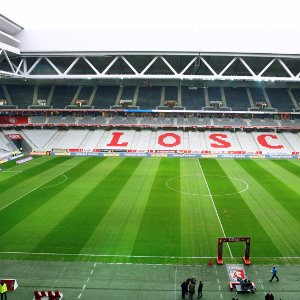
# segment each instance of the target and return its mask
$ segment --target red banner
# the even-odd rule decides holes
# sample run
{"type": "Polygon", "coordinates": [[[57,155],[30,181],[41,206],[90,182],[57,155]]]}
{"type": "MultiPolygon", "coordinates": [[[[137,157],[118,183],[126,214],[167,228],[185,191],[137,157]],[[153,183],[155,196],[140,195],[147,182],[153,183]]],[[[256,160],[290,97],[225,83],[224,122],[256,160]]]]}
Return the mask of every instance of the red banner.
{"type": "Polygon", "coordinates": [[[0,119],[0,124],[10,124],[14,125],[23,124],[28,124],[28,117],[26,116],[1,116],[0,119]]]}
{"type": "Polygon", "coordinates": [[[23,137],[19,134],[7,134],[6,136],[11,140],[21,140],[22,138],[23,137]]]}
{"type": "Polygon", "coordinates": [[[6,283],[8,291],[14,291],[18,286],[16,279],[0,279],[2,281],[6,283]]]}

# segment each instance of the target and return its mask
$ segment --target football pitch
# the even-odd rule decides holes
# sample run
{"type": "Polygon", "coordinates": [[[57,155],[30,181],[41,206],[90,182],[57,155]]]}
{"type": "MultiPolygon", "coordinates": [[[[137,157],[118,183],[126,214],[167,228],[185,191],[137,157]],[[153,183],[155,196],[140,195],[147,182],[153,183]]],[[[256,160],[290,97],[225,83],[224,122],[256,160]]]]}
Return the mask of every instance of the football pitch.
{"type": "MultiPolygon", "coordinates": [[[[251,237],[250,259],[255,266],[261,267],[273,264],[297,266],[300,262],[300,160],[255,160],[167,158],[75,157],[56,157],[48,156],[36,158],[19,166],[14,162],[1,165],[0,180],[0,256],[3,262],[38,262],[78,264],[85,263],[100,266],[126,265],[179,266],[207,265],[208,259],[217,257],[217,237],[251,237]]],[[[241,263],[245,245],[241,243],[225,244],[223,253],[224,263],[241,263]]],[[[176,282],[179,287],[175,299],[180,299],[180,283],[176,282]]],[[[174,290],[169,298],[174,299],[174,290]]],[[[93,297],[85,298],[80,299],[98,299],[93,297]]]]}

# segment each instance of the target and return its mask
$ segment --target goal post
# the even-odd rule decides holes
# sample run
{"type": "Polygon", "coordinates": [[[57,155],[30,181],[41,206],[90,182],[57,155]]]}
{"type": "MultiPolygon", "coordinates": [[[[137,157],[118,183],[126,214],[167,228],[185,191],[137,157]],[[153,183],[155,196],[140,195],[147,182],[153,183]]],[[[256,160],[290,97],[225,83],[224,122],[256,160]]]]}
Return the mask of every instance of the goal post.
{"type": "Polygon", "coordinates": [[[250,265],[251,263],[250,258],[249,260],[250,252],[250,237],[220,237],[222,238],[218,238],[218,249],[217,264],[223,264],[223,255],[222,257],[223,251],[223,243],[234,242],[245,242],[245,252],[243,258],[243,260],[246,265],[250,265]]]}

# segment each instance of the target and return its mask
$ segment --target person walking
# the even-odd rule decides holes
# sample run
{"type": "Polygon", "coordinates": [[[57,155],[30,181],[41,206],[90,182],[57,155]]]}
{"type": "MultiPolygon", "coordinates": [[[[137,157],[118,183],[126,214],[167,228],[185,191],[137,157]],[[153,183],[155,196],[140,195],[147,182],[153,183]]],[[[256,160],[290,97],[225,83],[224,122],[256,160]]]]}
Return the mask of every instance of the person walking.
{"type": "Polygon", "coordinates": [[[203,285],[202,281],[199,282],[198,291],[198,295],[197,299],[202,298],[202,293],[203,285]]]}
{"type": "Polygon", "coordinates": [[[279,279],[277,275],[277,270],[275,266],[274,266],[271,271],[272,275],[271,279],[268,281],[272,282],[273,279],[276,278],[278,282],[279,280],[279,279]]]}
{"type": "Polygon", "coordinates": [[[7,299],[7,293],[6,295],[7,291],[7,286],[5,282],[3,281],[1,281],[0,286],[0,288],[1,300],[7,299]]]}

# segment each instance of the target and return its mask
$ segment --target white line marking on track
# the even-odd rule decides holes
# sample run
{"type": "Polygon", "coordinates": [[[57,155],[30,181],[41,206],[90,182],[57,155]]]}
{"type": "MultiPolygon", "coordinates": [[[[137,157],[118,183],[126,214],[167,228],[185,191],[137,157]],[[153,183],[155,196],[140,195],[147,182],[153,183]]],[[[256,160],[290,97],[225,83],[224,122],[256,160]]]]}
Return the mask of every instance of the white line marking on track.
{"type": "Polygon", "coordinates": [[[260,284],[262,289],[264,290],[264,289],[261,279],[258,279],[258,280],[260,284]]]}
{"type": "MultiPolygon", "coordinates": [[[[218,221],[222,231],[224,237],[226,237],[226,235],[221,221],[215,204],[214,200],[209,187],[204,173],[199,159],[197,159],[199,166],[205,182],[207,189],[211,199],[211,201],[213,205],[218,221]]],[[[227,243],[228,248],[231,258],[233,258],[233,255],[230,248],[229,244],[227,243]]]]}
{"type": "MultiPolygon", "coordinates": [[[[78,299],[80,299],[84,290],[85,290],[87,284],[90,280],[90,277],[88,277],[85,283],[82,288],[82,290],[78,297],[78,299]]],[[[90,273],[92,275],[97,264],[98,263],[94,263],[93,267],[90,273]]]]}

